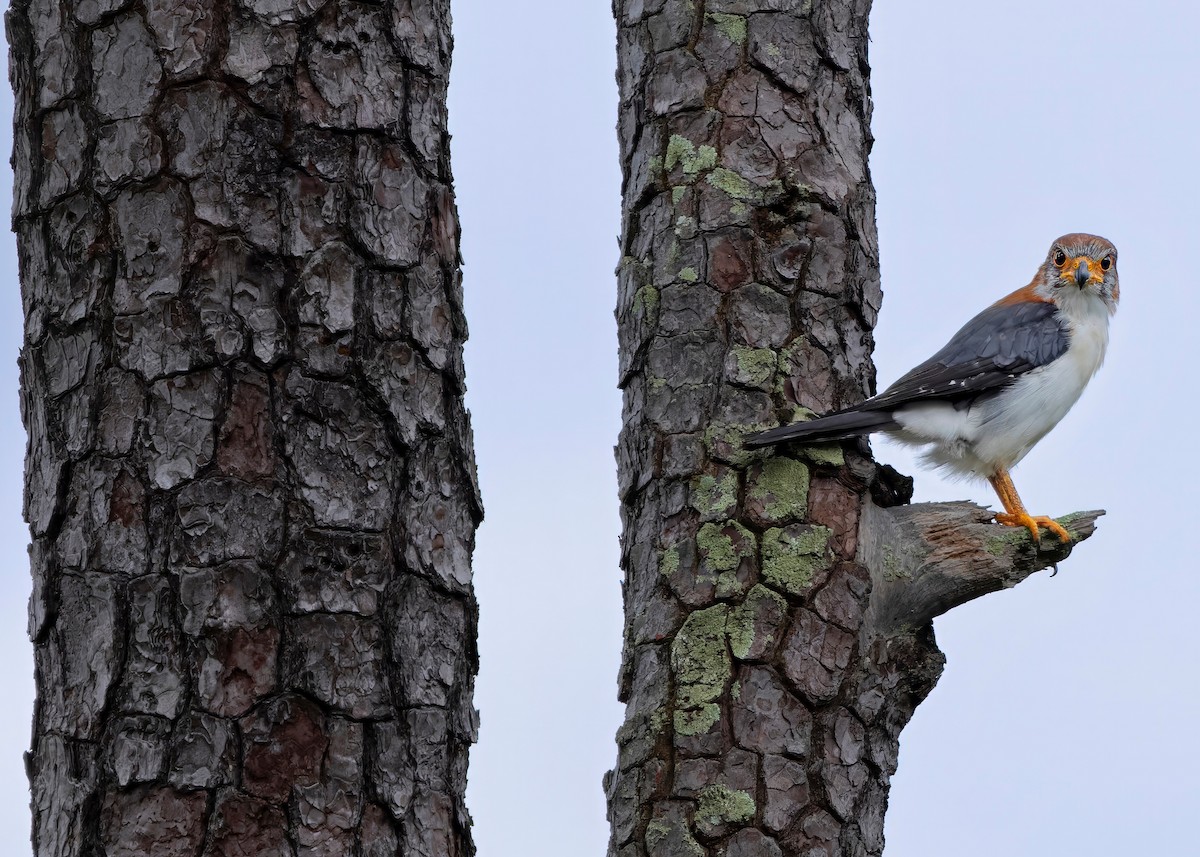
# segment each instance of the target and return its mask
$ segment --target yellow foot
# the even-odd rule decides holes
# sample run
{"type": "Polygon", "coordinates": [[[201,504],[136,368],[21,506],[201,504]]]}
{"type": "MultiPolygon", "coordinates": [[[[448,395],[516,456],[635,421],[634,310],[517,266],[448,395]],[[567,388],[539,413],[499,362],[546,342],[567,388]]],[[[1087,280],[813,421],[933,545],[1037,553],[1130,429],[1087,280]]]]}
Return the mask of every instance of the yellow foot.
{"type": "Polygon", "coordinates": [[[1073,541],[1067,530],[1049,516],[1032,516],[1027,513],[1021,514],[995,513],[995,520],[1000,524],[1007,526],[1023,526],[1030,530],[1035,543],[1040,543],[1039,526],[1044,527],[1054,533],[1064,544],[1073,541]]]}

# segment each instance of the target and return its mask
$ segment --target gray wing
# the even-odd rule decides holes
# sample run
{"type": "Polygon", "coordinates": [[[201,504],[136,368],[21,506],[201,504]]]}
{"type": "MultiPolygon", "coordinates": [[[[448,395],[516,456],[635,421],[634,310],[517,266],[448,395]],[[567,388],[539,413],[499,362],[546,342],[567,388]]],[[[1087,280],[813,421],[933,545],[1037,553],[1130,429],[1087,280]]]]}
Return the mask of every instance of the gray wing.
{"type": "Polygon", "coordinates": [[[1006,387],[1022,374],[1052,362],[1068,350],[1069,332],[1055,305],[1043,302],[1023,302],[1014,304],[990,306],[973,318],[937,353],[899,379],[882,393],[859,406],[859,410],[890,410],[913,401],[934,399],[953,400],[971,398],[1006,387]]]}

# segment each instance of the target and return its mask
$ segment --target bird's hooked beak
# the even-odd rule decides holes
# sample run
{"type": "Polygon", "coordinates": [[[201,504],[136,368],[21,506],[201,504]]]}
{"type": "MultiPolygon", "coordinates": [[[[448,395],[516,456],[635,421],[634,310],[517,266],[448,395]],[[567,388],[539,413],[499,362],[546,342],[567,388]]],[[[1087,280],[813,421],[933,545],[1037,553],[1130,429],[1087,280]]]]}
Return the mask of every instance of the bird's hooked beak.
{"type": "Polygon", "coordinates": [[[1089,264],[1089,260],[1085,258],[1078,258],[1075,274],[1075,281],[1080,288],[1084,288],[1091,279],[1091,274],[1089,264]]]}
{"type": "Polygon", "coordinates": [[[1061,267],[1059,277],[1059,285],[1064,286],[1072,282],[1082,290],[1092,283],[1101,284],[1104,279],[1102,269],[1099,263],[1087,256],[1081,255],[1076,257],[1072,257],[1061,267]]]}

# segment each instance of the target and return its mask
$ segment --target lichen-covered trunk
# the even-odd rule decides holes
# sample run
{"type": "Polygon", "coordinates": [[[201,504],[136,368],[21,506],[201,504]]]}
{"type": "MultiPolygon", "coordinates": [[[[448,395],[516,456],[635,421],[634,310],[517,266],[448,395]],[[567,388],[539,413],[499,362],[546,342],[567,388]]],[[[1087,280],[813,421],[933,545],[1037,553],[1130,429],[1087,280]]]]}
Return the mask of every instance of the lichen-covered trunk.
{"type": "Polygon", "coordinates": [[[38,692],[30,768],[36,855],[467,855],[473,853],[463,795],[468,746],[474,738],[475,608],[469,567],[475,527],[481,516],[463,388],[463,320],[445,106],[450,55],[449,0],[342,3],[319,0],[16,0],[6,15],[16,104],[14,228],[18,234],[26,333],[21,358],[23,415],[29,434],[25,492],[34,588],[29,614],[38,692]]]}
{"type": "Polygon", "coordinates": [[[872,587],[871,573],[857,561],[860,512],[877,472],[855,444],[748,454],[739,443],[746,433],[860,401],[873,387],[872,332],[881,299],[872,184],[866,163],[871,142],[867,50],[868,0],[617,0],[624,211],[618,306],[624,425],[617,451],[624,529],[626,636],[619,695],[628,705],[617,766],[607,780],[612,830],[610,854],[625,857],[699,855],[879,855],[890,775],[895,771],[899,731],[936,679],[942,662],[928,629],[885,639],[864,623],[872,587]]]}

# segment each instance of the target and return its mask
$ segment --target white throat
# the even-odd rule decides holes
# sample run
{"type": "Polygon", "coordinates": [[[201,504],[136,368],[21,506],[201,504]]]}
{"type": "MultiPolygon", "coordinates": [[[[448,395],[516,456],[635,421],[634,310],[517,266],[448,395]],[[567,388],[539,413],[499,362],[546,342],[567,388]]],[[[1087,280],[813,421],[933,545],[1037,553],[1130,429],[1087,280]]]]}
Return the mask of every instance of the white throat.
{"type": "Polygon", "coordinates": [[[1093,291],[1067,286],[1056,296],[1061,315],[1070,328],[1071,340],[1067,354],[1062,358],[1072,367],[1082,389],[1103,363],[1109,339],[1109,320],[1111,313],[1108,306],[1100,296],[1093,291]]]}

